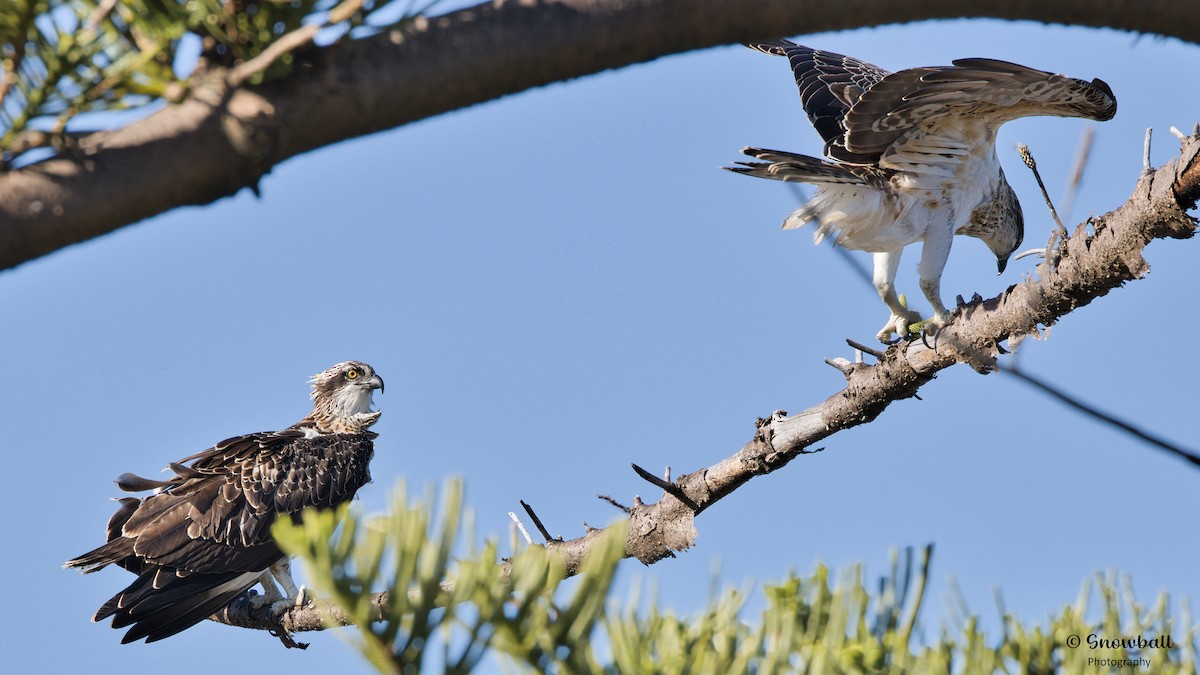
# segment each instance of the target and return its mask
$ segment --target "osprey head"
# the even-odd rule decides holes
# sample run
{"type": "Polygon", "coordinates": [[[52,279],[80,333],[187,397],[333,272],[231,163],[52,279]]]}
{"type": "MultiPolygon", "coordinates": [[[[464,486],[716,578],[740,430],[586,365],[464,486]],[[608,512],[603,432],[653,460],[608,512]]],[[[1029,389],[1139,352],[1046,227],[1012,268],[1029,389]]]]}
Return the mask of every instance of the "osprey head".
{"type": "Polygon", "coordinates": [[[1002,181],[1000,189],[1001,196],[1000,203],[1003,204],[1001,220],[998,226],[983,240],[996,258],[998,275],[1004,273],[1010,257],[1022,243],[1024,231],[1023,212],[1014,192],[1006,181],[1002,181]]]}
{"type": "Polygon", "coordinates": [[[955,233],[977,238],[983,241],[996,258],[998,273],[1003,273],[1012,254],[1020,245],[1023,240],[1024,228],[1023,213],[1017,197],[1000,169],[999,174],[999,181],[993,194],[973,210],[968,223],[958,229],[955,233]]]}
{"type": "Polygon", "coordinates": [[[311,377],[313,410],[307,419],[321,433],[354,433],[365,430],[377,421],[381,413],[371,411],[373,392],[377,389],[383,391],[384,383],[370,365],[356,361],[345,361],[311,377]]]}

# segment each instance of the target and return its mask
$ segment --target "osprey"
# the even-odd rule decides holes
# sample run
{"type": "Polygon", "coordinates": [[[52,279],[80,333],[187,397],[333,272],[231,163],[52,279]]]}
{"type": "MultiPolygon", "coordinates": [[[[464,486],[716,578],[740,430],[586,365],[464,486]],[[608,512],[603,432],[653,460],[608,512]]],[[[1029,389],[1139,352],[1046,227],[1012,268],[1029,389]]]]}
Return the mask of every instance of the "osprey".
{"type": "Polygon", "coordinates": [[[751,43],[749,47],[768,54],[788,57],[806,114],[824,141],[826,160],[787,152],[748,147],[742,152],[764,162],[738,162],[727,170],[757,177],[814,184],[817,194],[787,218],[783,227],[789,229],[816,222],[815,242],[831,234],[840,246],[874,253],[873,284],[892,313],[877,337],[886,343],[893,332],[905,336],[909,324],[920,320],[920,315],[901,304],[893,283],[904,247],[920,240],[924,244],[918,268],[921,289],[933,308],[932,327],[941,327],[949,318],[940,296],[940,281],[955,233],[981,238],[994,254],[1001,273],[1023,237],[1023,218],[1018,200],[1006,180],[994,150],[996,132],[1003,123],[1021,117],[1041,115],[1111,120],[1118,106],[1110,86],[1098,79],[1088,82],[993,59],[971,58],[954,60],[952,66],[912,68],[893,73],[853,58],[780,40],[751,43]]]}
{"type": "Polygon", "coordinates": [[[207,618],[256,584],[262,584],[265,598],[278,613],[304,599],[291,577],[289,561],[270,536],[271,523],[280,515],[297,520],[304,507],[330,508],[347,501],[370,479],[368,466],[377,434],[368,430],[382,414],[371,410],[373,392],[384,388],[383,380],[365,363],[348,360],[311,378],[313,409],[305,418],[284,430],[235,436],[168,466],[175,475],[165,480],[153,480],[127,473],[119,477],[116,485],[126,492],[157,491],[148,497],[120,499],[121,506],[108,523],[108,543],[65,563],[88,574],[114,563],[138,575],[136,580],[105,603],[94,615],[94,622],[111,616],[114,629],[130,626],[121,643],[146,638],[147,643],[169,637],[207,618]],[[276,589],[275,580],[283,587],[286,598],[276,589]]]}

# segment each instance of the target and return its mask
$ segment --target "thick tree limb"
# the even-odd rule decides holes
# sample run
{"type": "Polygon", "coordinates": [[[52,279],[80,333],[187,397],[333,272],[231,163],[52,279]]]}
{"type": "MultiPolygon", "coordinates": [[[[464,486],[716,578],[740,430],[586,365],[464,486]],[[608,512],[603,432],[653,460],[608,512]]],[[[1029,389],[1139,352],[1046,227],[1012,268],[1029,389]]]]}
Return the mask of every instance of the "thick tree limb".
{"type": "Polygon", "coordinates": [[[938,18],[985,17],[1102,27],[1171,36],[1194,43],[1200,35],[1200,15],[1186,2],[1111,0],[1099,6],[1092,0],[990,3],[954,0],[896,3],[885,0],[758,0],[754,3],[703,0],[497,0],[429,20],[421,19],[373,37],[296,52],[297,66],[289,75],[260,87],[230,87],[230,73],[216,68],[197,75],[192,97],[122,129],[89,134],[80,139],[72,154],[0,174],[0,269],[5,269],[180,206],[206,204],[248,187],[255,190],[260,177],[283,160],[314,149],[539,86],[686,51],[770,36],[811,33],[938,18]]]}

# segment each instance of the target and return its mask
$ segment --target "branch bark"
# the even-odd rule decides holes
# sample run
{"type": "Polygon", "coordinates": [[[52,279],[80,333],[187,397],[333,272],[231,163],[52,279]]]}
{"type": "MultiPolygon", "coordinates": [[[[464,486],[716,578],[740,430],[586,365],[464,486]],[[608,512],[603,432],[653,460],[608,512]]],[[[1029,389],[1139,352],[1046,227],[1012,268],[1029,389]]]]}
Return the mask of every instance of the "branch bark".
{"type": "MultiPolygon", "coordinates": [[[[331,626],[348,626],[354,624],[354,619],[342,609],[325,601],[317,601],[292,608],[277,616],[268,603],[257,607],[252,602],[253,595],[246,593],[237,598],[221,611],[210,617],[214,621],[237,627],[265,630],[278,637],[286,647],[305,649],[307,644],[295,642],[291,637],[294,633],[323,630],[331,626]]],[[[373,593],[371,605],[374,609],[373,621],[384,621],[386,615],[383,608],[388,602],[386,593],[373,593]]]]}
{"type": "MultiPolygon", "coordinates": [[[[871,422],[893,402],[911,397],[939,371],[961,362],[984,374],[996,369],[996,357],[1005,352],[1000,343],[1008,339],[1010,346],[1123,285],[1146,275],[1150,269],[1141,253],[1148,243],[1159,238],[1187,239],[1195,235],[1198,222],[1186,214],[1200,199],[1200,134],[1183,140],[1180,156],[1155,171],[1142,173],[1129,200],[1117,209],[1081,224],[1061,243],[1059,263],[1053,269],[1045,262],[1036,269],[1038,277],[1010,287],[996,297],[959,306],[933,346],[914,341],[891,346],[873,366],[855,362],[844,367],[848,385],[824,401],[794,416],[779,411],[757,423],[753,438],[734,454],[706,468],[678,477],[656,503],[646,504],[636,497],[630,513],[625,554],[649,565],[695,545],[694,517],[754,478],[778,470],[822,440],[842,430],[871,422]]],[[[277,618],[266,608],[253,609],[244,596],[213,618],[230,625],[269,630],[278,635],[323,629],[328,625],[350,625],[353,620],[344,612],[320,603],[294,608],[277,618]]],[[[575,540],[549,540],[545,546],[563,556],[568,576],[576,574],[589,551],[608,528],[591,530],[575,540]]],[[[376,607],[387,601],[385,593],[372,596],[376,607]]]]}
{"type": "Polygon", "coordinates": [[[820,32],[939,18],[982,17],[1113,28],[1199,41],[1200,17],[1186,2],[1109,0],[1100,7],[1093,0],[1029,1],[982,4],[968,0],[928,0],[903,4],[879,0],[759,0],[751,4],[716,0],[496,0],[427,20],[423,18],[375,36],[297,53],[297,65],[289,75],[261,86],[230,86],[229,72],[215,69],[198,74],[188,99],[119,130],[92,133],[81,138],[70,154],[0,174],[0,269],[6,269],[180,206],[207,204],[246,187],[256,191],[261,177],[285,159],[340,141],[384,130],[535,87],[646,61],[670,54],[770,36],[820,32]]]}

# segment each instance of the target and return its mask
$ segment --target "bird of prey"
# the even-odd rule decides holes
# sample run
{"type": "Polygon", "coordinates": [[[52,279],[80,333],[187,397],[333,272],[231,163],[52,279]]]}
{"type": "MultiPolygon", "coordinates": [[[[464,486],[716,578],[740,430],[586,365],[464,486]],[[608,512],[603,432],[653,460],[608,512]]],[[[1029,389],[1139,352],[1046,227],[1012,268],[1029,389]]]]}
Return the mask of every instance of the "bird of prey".
{"type": "Polygon", "coordinates": [[[101,606],[93,618],[96,622],[111,616],[113,628],[131,627],[122,638],[122,644],[145,638],[148,643],[169,637],[202,621],[256,584],[262,584],[265,599],[279,613],[305,597],[291,577],[289,561],[270,536],[270,526],[279,515],[296,520],[305,507],[331,508],[349,500],[370,480],[369,467],[377,434],[368,430],[382,414],[371,409],[374,390],[384,390],[383,380],[365,363],[347,360],[311,377],[313,411],[288,429],[235,436],[168,466],[174,475],[164,480],[153,480],[127,473],[119,477],[116,485],[126,492],[156,491],[142,498],[124,498],[108,524],[108,543],[65,563],[88,574],[113,563],[138,575],[132,583],[101,606]],[[276,589],[275,580],[283,587],[286,598],[276,589]]]}
{"type": "Polygon", "coordinates": [[[913,68],[891,73],[852,57],[812,49],[783,39],[749,44],[752,49],[789,58],[805,112],[824,141],[825,159],[748,146],[742,152],[762,162],[739,162],[728,170],[756,177],[815,184],[816,195],[784,221],[785,230],[816,222],[815,241],[831,235],[840,246],[874,253],[873,284],[892,314],[877,336],[887,343],[892,333],[906,335],[909,324],[919,321],[920,315],[902,305],[893,284],[904,246],[924,242],[918,269],[921,289],[933,308],[932,328],[942,327],[949,317],[940,297],[940,281],[955,233],[982,239],[995,256],[1000,273],[1024,236],[1021,208],[1001,169],[994,147],[997,130],[1005,122],[1021,117],[1041,115],[1109,120],[1115,115],[1117,103],[1110,87],[1099,79],[1089,82],[988,58],[956,59],[951,66],[913,68]]]}

